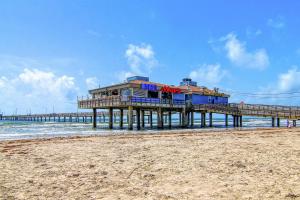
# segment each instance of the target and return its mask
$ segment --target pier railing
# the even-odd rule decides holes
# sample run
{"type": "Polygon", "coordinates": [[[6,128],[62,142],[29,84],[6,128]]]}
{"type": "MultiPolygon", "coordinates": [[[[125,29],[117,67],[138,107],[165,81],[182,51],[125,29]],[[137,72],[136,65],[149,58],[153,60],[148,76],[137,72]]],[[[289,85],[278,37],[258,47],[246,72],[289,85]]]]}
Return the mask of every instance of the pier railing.
{"type": "Polygon", "coordinates": [[[273,117],[285,118],[294,119],[300,119],[300,107],[294,106],[281,106],[273,105],[251,104],[243,104],[232,103],[228,104],[210,104],[194,105],[193,108],[197,111],[202,111],[220,113],[224,114],[241,115],[252,116],[273,117]]]}
{"type": "Polygon", "coordinates": [[[185,102],[181,100],[172,100],[168,99],[152,98],[139,97],[129,96],[114,96],[116,97],[95,98],[88,99],[78,100],[78,107],[82,109],[100,108],[115,107],[137,106],[154,107],[162,107],[169,108],[167,107],[181,108],[185,106],[185,102]]]}

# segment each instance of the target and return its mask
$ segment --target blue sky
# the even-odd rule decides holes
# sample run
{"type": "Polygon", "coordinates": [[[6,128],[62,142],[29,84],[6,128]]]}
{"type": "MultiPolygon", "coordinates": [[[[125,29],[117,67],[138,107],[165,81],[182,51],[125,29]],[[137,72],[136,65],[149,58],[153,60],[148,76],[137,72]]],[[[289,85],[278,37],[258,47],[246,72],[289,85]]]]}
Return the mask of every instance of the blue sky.
{"type": "Polygon", "coordinates": [[[209,87],[217,87],[232,94],[231,102],[236,102],[299,105],[300,96],[299,91],[300,83],[300,39],[300,16],[299,12],[300,2],[294,1],[253,1],[249,2],[241,1],[115,1],[68,1],[64,0],[24,1],[8,1],[2,0],[0,4],[0,110],[5,113],[52,112],[54,106],[55,112],[76,111],[76,97],[87,94],[88,88],[121,82],[127,75],[147,75],[153,81],[177,84],[184,77],[192,77],[201,85],[209,87]]]}

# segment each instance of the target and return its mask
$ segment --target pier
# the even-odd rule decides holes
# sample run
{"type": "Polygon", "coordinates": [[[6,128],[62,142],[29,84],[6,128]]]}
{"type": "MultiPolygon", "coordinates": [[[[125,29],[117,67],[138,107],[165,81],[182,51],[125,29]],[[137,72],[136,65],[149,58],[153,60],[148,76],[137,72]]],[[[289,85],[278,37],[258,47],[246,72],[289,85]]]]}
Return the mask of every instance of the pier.
{"type": "Polygon", "coordinates": [[[93,112],[62,113],[23,115],[0,116],[0,120],[46,121],[61,122],[76,122],[91,123],[95,129],[98,123],[107,123],[109,129],[113,129],[118,123],[118,128],[123,128],[126,123],[128,131],[135,128],[138,130],[142,129],[147,125],[151,128],[155,127],[159,129],[166,128],[171,128],[175,126],[174,121],[178,119],[176,125],[183,128],[195,126],[195,115],[200,115],[200,127],[214,127],[213,120],[214,114],[219,114],[224,115],[224,126],[243,127],[243,117],[248,116],[270,118],[271,120],[270,126],[279,128],[281,120],[286,120],[293,121],[291,125],[296,126],[296,122],[300,119],[300,107],[296,106],[265,105],[257,104],[233,103],[228,103],[228,99],[230,95],[219,92],[218,87],[211,90],[202,86],[197,86],[197,82],[192,81],[190,78],[184,78],[179,86],[150,82],[148,77],[134,76],[136,77],[129,77],[126,82],[105,87],[94,89],[89,91],[90,96],[85,99],[83,98],[77,100],[79,109],[89,109],[93,112]],[[229,118],[232,119],[232,124],[229,124],[229,118]]]}
{"type": "MultiPolygon", "coordinates": [[[[224,125],[229,126],[228,120],[230,115],[232,117],[233,127],[243,127],[243,116],[264,117],[268,117],[272,119],[270,126],[275,127],[275,126],[280,127],[280,120],[284,119],[293,121],[293,126],[296,126],[296,121],[300,119],[300,107],[290,106],[267,105],[255,104],[239,104],[235,103],[223,104],[205,104],[197,105],[175,104],[164,102],[137,102],[130,98],[125,101],[120,98],[98,99],[91,99],[78,101],[79,108],[88,109],[93,109],[93,118],[97,119],[97,109],[108,109],[109,128],[113,128],[113,121],[114,117],[112,113],[117,110],[120,116],[120,128],[122,128],[123,113],[126,111],[128,119],[128,129],[133,130],[133,121],[135,117],[137,130],[144,126],[145,113],[147,113],[147,117],[152,119],[154,113],[157,118],[157,128],[162,128],[166,127],[163,123],[168,122],[167,127],[172,127],[172,116],[177,113],[179,121],[181,127],[194,127],[194,117],[195,113],[199,113],[201,117],[201,127],[213,127],[213,114],[224,114],[224,125]],[[133,111],[137,114],[133,116],[133,111]],[[208,125],[206,123],[208,117],[208,125]]],[[[93,127],[97,127],[97,120],[93,120],[93,127]]],[[[151,119],[151,128],[153,125],[151,119]]]]}
{"type": "Polygon", "coordinates": [[[243,116],[263,117],[271,119],[270,127],[279,127],[281,120],[292,120],[292,126],[296,126],[296,122],[300,119],[300,107],[290,106],[267,105],[253,104],[239,104],[235,103],[223,104],[207,104],[190,106],[185,104],[175,105],[165,102],[150,102],[138,103],[129,99],[126,101],[122,101],[121,98],[108,99],[110,100],[101,100],[97,99],[81,100],[78,103],[78,107],[86,109],[93,109],[93,112],[63,113],[36,114],[20,115],[0,115],[0,120],[19,121],[46,122],[67,122],[90,123],[96,128],[98,123],[104,123],[108,124],[108,128],[112,129],[115,124],[117,124],[119,128],[124,128],[124,124],[127,124],[127,128],[130,130],[134,129],[133,125],[135,124],[137,130],[144,128],[146,125],[151,128],[155,127],[160,128],[172,128],[175,123],[173,123],[175,117],[180,121],[178,125],[184,128],[190,127],[194,127],[195,123],[195,116],[197,113],[200,117],[200,127],[214,127],[213,118],[214,114],[224,114],[224,126],[229,127],[243,127],[243,116]],[[96,111],[99,109],[105,109],[108,111],[96,111]],[[229,124],[229,118],[231,117],[232,124],[229,124]],[[157,119],[155,125],[153,118],[157,119]]]}

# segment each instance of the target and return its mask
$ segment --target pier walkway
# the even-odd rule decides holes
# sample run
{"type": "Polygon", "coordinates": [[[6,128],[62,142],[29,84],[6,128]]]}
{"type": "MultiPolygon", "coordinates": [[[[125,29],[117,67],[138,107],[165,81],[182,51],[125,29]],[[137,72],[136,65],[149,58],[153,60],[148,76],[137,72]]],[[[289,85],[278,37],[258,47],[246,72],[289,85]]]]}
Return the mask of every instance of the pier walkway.
{"type": "Polygon", "coordinates": [[[153,115],[155,115],[158,128],[164,128],[166,123],[170,129],[172,126],[172,116],[178,113],[179,125],[183,127],[194,126],[194,113],[201,113],[201,127],[206,127],[207,116],[208,114],[208,126],[213,127],[213,113],[224,114],[224,125],[229,127],[228,118],[232,116],[232,127],[241,127],[243,124],[243,116],[265,117],[272,119],[271,126],[280,126],[280,119],[293,120],[293,126],[296,126],[296,121],[300,119],[300,107],[292,106],[267,105],[255,104],[239,104],[235,103],[225,104],[207,104],[193,105],[179,101],[166,100],[162,101],[152,100],[148,98],[129,98],[113,97],[115,98],[95,99],[78,100],[78,107],[81,109],[93,109],[93,112],[63,113],[24,115],[14,115],[4,116],[0,115],[0,120],[13,120],[36,121],[78,122],[93,122],[93,127],[97,127],[97,122],[104,123],[108,122],[109,128],[113,128],[114,123],[119,123],[119,127],[123,128],[124,121],[128,124],[128,129],[133,130],[133,124],[136,124],[136,128],[139,129],[145,126],[145,119],[151,128],[153,125],[153,115]],[[101,112],[97,112],[97,109],[101,109],[101,112]],[[126,115],[126,121],[123,119],[126,115]],[[102,111],[106,109],[109,111],[102,111]]]}

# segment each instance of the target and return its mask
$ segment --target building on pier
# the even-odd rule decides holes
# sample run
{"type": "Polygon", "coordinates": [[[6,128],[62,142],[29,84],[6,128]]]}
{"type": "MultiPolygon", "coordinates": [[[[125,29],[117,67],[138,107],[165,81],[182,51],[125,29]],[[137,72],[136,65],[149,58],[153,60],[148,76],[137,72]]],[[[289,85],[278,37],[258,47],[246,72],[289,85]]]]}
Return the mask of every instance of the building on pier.
{"type": "MultiPolygon", "coordinates": [[[[172,113],[177,112],[179,113],[180,125],[184,127],[188,125],[193,119],[193,115],[189,116],[194,105],[205,105],[209,104],[214,105],[228,104],[229,95],[218,91],[218,89],[214,89],[212,90],[201,86],[197,86],[197,82],[193,81],[189,78],[184,78],[178,86],[164,84],[150,81],[148,77],[136,76],[127,78],[126,82],[105,87],[94,89],[89,91],[91,98],[79,100],[78,103],[78,107],[82,109],[93,109],[94,119],[97,119],[97,109],[109,109],[109,128],[112,128],[113,124],[113,109],[120,109],[120,127],[123,127],[123,110],[127,110],[128,116],[128,128],[133,129],[133,110],[135,110],[136,116],[137,129],[140,129],[140,120],[143,127],[144,115],[145,111],[150,113],[150,123],[152,128],[152,112],[157,113],[157,128],[163,128],[163,118],[165,113],[168,113],[168,117],[169,127],[171,127],[171,117],[172,113]]],[[[94,120],[93,126],[96,127],[96,120],[94,120]]]]}
{"type": "Polygon", "coordinates": [[[150,82],[148,77],[135,76],[133,77],[129,77],[125,83],[118,84],[91,90],[89,92],[93,99],[120,97],[124,102],[131,97],[131,101],[144,103],[151,102],[158,103],[179,104],[183,104],[190,103],[194,105],[197,104],[227,104],[228,102],[229,95],[219,92],[218,89],[211,90],[205,87],[197,86],[197,82],[193,81],[189,78],[184,78],[180,85],[178,86],[169,85],[160,83],[150,82]]]}

